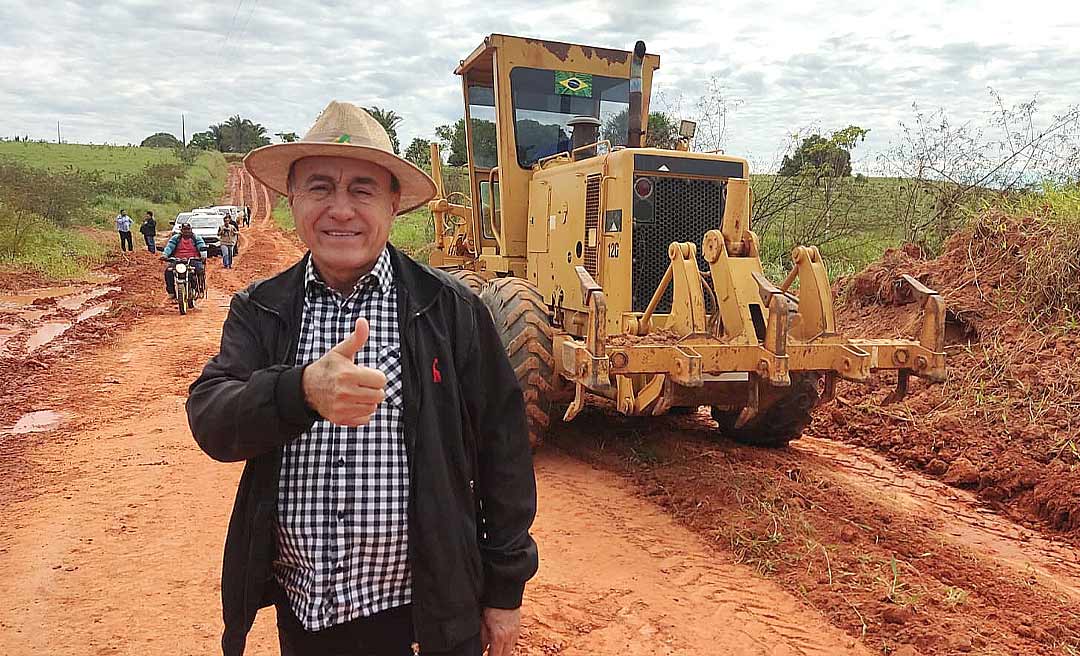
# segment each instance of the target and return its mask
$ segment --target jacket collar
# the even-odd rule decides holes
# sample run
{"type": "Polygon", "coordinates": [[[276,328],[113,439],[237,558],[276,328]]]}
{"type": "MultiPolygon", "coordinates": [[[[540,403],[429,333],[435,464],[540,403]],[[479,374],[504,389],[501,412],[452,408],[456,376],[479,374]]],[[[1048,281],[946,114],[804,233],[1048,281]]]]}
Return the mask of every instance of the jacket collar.
{"type": "Polygon", "coordinates": [[[431,305],[436,299],[445,284],[426,267],[405,256],[396,248],[388,243],[387,247],[389,251],[395,279],[399,291],[403,292],[410,315],[415,314],[431,305]]]}
{"type": "Polygon", "coordinates": [[[272,277],[258,282],[249,287],[247,293],[253,301],[273,311],[283,318],[291,315],[291,310],[298,298],[302,298],[305,287],[305,273],[310,255],[309,251],[296,263],[284,271],[272,277]]]}

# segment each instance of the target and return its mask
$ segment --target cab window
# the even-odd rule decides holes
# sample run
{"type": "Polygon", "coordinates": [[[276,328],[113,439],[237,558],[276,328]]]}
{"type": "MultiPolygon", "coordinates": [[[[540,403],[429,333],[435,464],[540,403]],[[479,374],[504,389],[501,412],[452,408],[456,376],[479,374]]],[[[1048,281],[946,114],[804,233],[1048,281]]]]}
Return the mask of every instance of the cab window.
{"type": "Polygon", "coordinates": [[[539,159],[562,152],[569,152],[571,129],[566,123],[575,116],[591,116],[601,121],[601,139],[608,139],[613,146],[626,144],[628,131],[629,80],[570,72],[517,67],[510,73],[517,160],[521,168],[531,168],[539,159]]]}

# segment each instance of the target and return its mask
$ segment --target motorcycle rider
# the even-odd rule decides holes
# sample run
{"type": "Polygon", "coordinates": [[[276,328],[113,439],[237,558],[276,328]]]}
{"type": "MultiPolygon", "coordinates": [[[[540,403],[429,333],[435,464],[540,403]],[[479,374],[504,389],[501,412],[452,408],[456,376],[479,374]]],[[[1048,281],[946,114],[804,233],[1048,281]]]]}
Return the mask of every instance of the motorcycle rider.
{"type": "MultiPolygon", "coordinates": [[[[183,222],[181,226],[180,232],[173,235],[169,240],[162,252],[161,259],[172,257],[179,259],[195,258],[192,263],[199,281],[201,288],[205,289],[205,265],[208,249],[202,238],[195,234],[189,222],[183,222]]],[[[172,299],[176,297],[174,278],[174,268],[171,264],[165,270],[164,277],[167,291],[172,299]]]]}

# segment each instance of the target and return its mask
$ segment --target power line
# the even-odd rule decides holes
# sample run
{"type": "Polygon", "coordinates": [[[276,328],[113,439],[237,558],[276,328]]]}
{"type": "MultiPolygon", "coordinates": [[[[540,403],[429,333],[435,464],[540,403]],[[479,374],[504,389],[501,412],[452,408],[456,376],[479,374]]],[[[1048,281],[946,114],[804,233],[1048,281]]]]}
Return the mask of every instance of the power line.
{"type": "Polygon", "coordinates": [[[245,0],[239,0],[234,10],[234,13],[230,22],[230,25],[227,31],[226,36],[226,43],[228,43],[228,40],[232,33],[236,23],[236,19],[239,11],[244,1],[245,0]]]}
{"type": "Polygon", "coordinates": [[[238,40],[243,38],[251,19],[255,9],[258,4],[258,0],[253,0],[251,7],[248,13],[247,18],[242,29],[238,40]]]}

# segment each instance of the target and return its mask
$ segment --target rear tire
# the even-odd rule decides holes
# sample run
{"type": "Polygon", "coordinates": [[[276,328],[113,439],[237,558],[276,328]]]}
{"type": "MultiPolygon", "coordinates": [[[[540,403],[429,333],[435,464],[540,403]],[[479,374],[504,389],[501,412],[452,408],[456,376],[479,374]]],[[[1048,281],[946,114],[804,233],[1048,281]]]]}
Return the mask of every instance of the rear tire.
{"type": "Polygon", "coordinates": [[[541,444],[550,424],[551,399],[551,383],[554,370],[553,355],[553,335],[547,307],[543,297],[536,288],[523,279],[510,277],[493,280],[483,290],[481,298],[490,311],[524,396],[530,446],[535,449],[541,444]]]}
{"type": "Polygon", "coordinates": [[[488,280],[484,278],[474,271],[461,269],[463,270],[455,270],[450,272],[451,275],[459,280],[478,296],[480,296],[488,283],[488,280]]]}
{"type": "Polygon", "coordinates": [[[717,422],[720,433],[737,442],[748,445],[769,448],[781,448],[800,436],[811,421],[810,411],[814,406],[819,398],[816,375],[793,375],[791,386],[787,393],[740,428],[735,427],[740,410],[729,410],[712,407],[711,412],[712,418],[717,422]]]}

